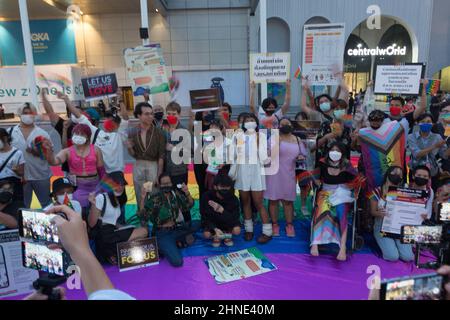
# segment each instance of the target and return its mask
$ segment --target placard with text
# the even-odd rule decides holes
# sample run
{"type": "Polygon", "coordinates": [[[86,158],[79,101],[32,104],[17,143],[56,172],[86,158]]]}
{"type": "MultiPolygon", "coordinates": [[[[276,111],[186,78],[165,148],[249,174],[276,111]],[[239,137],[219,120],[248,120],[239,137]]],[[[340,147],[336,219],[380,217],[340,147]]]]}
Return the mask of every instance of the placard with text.
{"type": "Polygon", "coordinates": [[[383,94],[388,95],[392,94],[399,95],[420,95],[421,80],[424,75],[424,65],[419,63],[420,64],[390,65],[379,65],[376,67],[374,93],[377,94],[383,94]]]}
{"type": "Polygon", "coordinates": [[[250,81],[257,83],[283,83],[287,81],[290,77],[290,53],[251,53],[250,56],[250,81]]]}
{"type": "Polygon", "coordinates": [[[104,98],[108,98],[115,97],[118,89],[118,85],[117,81],[116,74],[112,73],[111,74],[99,75],[81,79],[82,84],[85,97],[87,101],[99,100],[104,98]]]}
{"type": "Polygon", "coordinates": [[[117,244],[118,265],[119,265],[120,272],[132,270],[147,267],[153,265],[159,264],[159,259],[157,243],[156,238],[152,238],[142,239],[131,241],[121,243],[117,244]]]}

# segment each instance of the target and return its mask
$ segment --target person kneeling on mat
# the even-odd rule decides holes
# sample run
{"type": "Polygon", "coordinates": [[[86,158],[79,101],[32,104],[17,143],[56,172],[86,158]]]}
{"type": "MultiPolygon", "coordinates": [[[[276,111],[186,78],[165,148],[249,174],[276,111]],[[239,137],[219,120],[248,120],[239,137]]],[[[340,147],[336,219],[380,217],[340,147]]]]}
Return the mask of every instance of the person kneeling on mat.
{"type": "Polygon", "coordinates": [[[233,180],[227,175],[219,174],[214,179],[213,186],[214,190],[209,191],[202,197],[201,213],[204,230],[204,238],[209,239],[213,238],[212,247],[219,247],[223,239],[225,246],[233,246],[232,235],[239,235],[241,232],[239,216],[240,218],[240,206],[238,198],[233,193],[233,180]]]}
{"type": "Polygon", "coordinates": [[[166,173],[160,175],[158,180],[159,186],[159,190],[152,190],[152,186],[144,184],[142,192],[140,208],[142,208],[139,213],[143,222],[148,223],[149,221],[153,224],[152,235],[156,236],[158,245],[159,252],[167,259],[172,266],[180,268],[183,264],[183,259],[179,248],[188,246],[192,244],[194,239],[192,235],[198,228],[198,224],[194,222],[188,223],[183,222],[183,213],[187,214],[194,205],[194,201],[187,186],[183,184],[174,189],[170,176],[166,173]]]}

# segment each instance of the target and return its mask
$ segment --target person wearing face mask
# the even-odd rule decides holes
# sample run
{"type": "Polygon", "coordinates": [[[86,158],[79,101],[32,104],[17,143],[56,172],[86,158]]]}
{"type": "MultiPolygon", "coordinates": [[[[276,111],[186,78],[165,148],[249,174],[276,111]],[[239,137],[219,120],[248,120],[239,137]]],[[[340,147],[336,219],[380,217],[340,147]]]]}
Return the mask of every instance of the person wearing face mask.
{"type": "Polygon", "coordinates": [[[422,165],[426,165],[430,167],[432,183],[434,188],[436,187],[438,178],[440,173],[440,169],[436,157],[439,156],[443,159],[447,160],[450,155],[450,150],[447,146],[445,140],[438,134],[431,132],[433,125],[433,118],[431,114],[422,114],[417,120],[419,130],[413,133],[408,136],[408,148],[411,153],[411,158],[409,166],[412,169],[422,165]]]}
{"type": "Polygon", "coordinates": [[[311,248],[310,252],[312,256],[319,256],[319,245],[331,244],[335,244],[339,246],[339,251],[337,257],[338,261],[345,261],[347,257],[346,254],[346,246],[348,226],[347,217],[355,201],[354,192],[359,190],[361,186],[361,181],[356,172],[347,158],[345,158],[345,147],[336,141],[331,147],[327,157],[319,162],[320,179],[322,186],[317,193],[316,200],[316,207],[313,213],[313,217],[311,239],[311,248]]]}
{"type": "Polygon", "coordinates": [[[234,184],[231,178],[223,174],[219,174],[214,178],[213,189],[207,192],[202,199],[203,203],[201,213],[203,229],[204,229],[203,235],[205,239],[212,239],[212,243],[213,247],[219,247],[223,239],[223,241],[225,246],[233,246],[232,236],[240,235],[241,231],[240,224],[240,206],[238,198],[233,194],[234,184]]]}
{"type": "Polygon", "coordinates": [[[73,199],[73,194],[76,188],[70,181],[69,179],[65,178],[59,178],[54,180],[52,184],[52,193],[49,195],[54,199],[54,203],[45,208],[44,211],[49,210],[53,206],[66,205],[70,207],[81,216],[82,214],[82,209],[81,205],[78,201],[73,199]]]}
{"type": "Polygon", "coordinates": [[[50,137],[47,132],[35,124],[35,119],[37,115],[36,108],[27,102],[20,111],[20,124],[9,129],[8,132],[12,139],[11,146],[19,150],[23,153],[25,162],[23,188],[25,207],[30,207],[32,199],[33,190],[43,208],[51,202],[49,195],[50,191],[50,178],[52,174],[51,170],[46,160],[40,157],[40,153],[35,146],[35,141],[37,137],[42,137],[50,142],[50,137]]]}
{"type": "Polygon", "coordinates": [[[294,214],[294,202],[296,199],[296,178],[295,171],[297,163],[305,164],[306,160],[306,148],[303,142],[293,134],[293,126],[291,122],[288,118],[283,118],[280,122],[279,132],[280,132],[279,142],[276,143],[275,139],[271,139],[271,154],[275,156],[272,161],[277,162],[278,170],[275,175],[267,175],[266,182],[267,187],[264,193],[264,198],[269,200],[269,212],[271,217],[272,223],[273,236],[280,236],[280,228],[278,224],[279,209],[279,203],[282,202],[285,215],[286,225],[285,229],[287,237],[295,237],[295,232],[293,224],[294,214]]]}
{"type": "Polygon", "coordinates": [[[413,170],[411,172],[411,177],[409,185],[409,188],[413,189],[422,190],[426,191],[428,196],[425,211],[422,215],[423,220],[430,220],[432,217],[434,197],[434,193],[433,189],[429,186],[431,181],[431,173],[430,169],[426,166],[418,166],[413,170]]]}
{"type": "MultiPolygon", "coordinates": [[[[316,163],[327,154],[331,145],[335,142],[339,142],[344,145],[350,146],[352,141],[351,134],[351,130],[348,126],[344,125],[344,116],[346,116],[347,105],[346,101],[341,99],[337,99],[336,102],[335,107],[332,112],[333,117],[332,121],[327,120],[322,123],[318,132],[317,139],[316,163]]],[[[345,151],[345,157],[349,159],[350,158],[351,148],[347,147],[345,151]]]]}
{"type": "Polygon", "coordinates": [[[71,147],[62,150],[56,155],[51,151],[47,154],[47,158],[50,165],[55,166],[60,165],[66,161],[69,163],[69,177],[77,189],[72,197],[80,203],[82,208],[86,208],[89,206],[88,195],[95,190],[101,178],[104,174],[103,159],[101,151],[91,143],[91,130],[86,124],[79,124],[74,127],[72,139],[73,143],[71,147]]]}
{"type": "Polygon", "coordinates": [[[263,195],[266,188],[265,163],[269,159],[260,152],[259,122],[257,118],[254,114],[250,113],[243,118],[242,130],[233,136],[232,147],[236,147],[235,158],[229,172],[230,177],[235,181],[235,187],[239,192],[243,207],[245,223],[245,234],[244,239],[249,242],[254,238],[254,233],[252,216],[251,199],[253,199],[255,207],[260,214],[263,225],[263,230],[262,235],[257,239],[257,243],[264,244],[268,242],[272,239],[272,225],[270,221],[268,213],[263,203],[263,195]]]}
{"type": "Polygon", "coordinates": [[[385,173],[381,187],[374,189],[369,196],[370,200],[370,211],[375,218],[374,227],[374,237],[382,253],[383,259],[390,261],[398,261],[399,259],[405,262],[409,262],[414,260],[414,255],[411,244],[402,244],[400,240],[381,236],[381,231],[383,219],[389,215],[386,209],[386,197],[390,187],[403,187],[403,177],[404,175],[402,167],[396,166],[391,166],[385,173]]]}
{"type": "Polygon", "coordinates": [[[0,181],[7,181],[11,183],[14,187],[14,200],[23,200],[23,192],[22,179],[24,174],[24,170],[25,160],[22,152],[18,149],[11,146],[11,138],[8,133],[6,129],[0,127],[0,181]]]}
{"type": "Polygon", "coordinates": [[[255,96],[256,87],[256,83],[252,82],[250,85],[250,112],[257,116],[262,128],[269,129],[276,129],[279,127],[279,123],[280,119],[286,115],[289,111],[291,100],[291,80],[287,80],[286,84],[286,91],[284,103],[278,110],[278,104],[276,100],[270,97],[263,100],[262,105],[259,111],[256,109],[255,96]]]}
{"type": "Polygon", "coordinates": [[[152,236],[156,236],[159,251],[168,261],[173,267],[181,267],[183,264],[183,257],[179,249],[191,245],[195,240],[192,235],[197,231],[200,225],[195,221],[188,223],[183,222],[182,216],[184,211],[190,211],[194,204],[194,201],[189,191],[188,187],[184,184],[179,188],[174,188],[169,175],[163,172],[158,179],[159,185],[159,189],[155,190],[150,186],[143,189],[141,197],[141,209],[139,213],[142,221],[146,226],[150,221],[153,225],[152,232],[152,236]]]}
{"type": "MultiPolygon", "coordinates": [[[[438,121],[433,128],[432,132],[435,133],[439,134],[446,143],[447,147],[450,148],[450,139],[448,139],[449,134],[450,122],[450,103],[442,109],[439,115],[438,121]]],[[[450,159],[441,159],[441,167],[443,172],[446,172],[450,174],[450,159]]]]}
{"type": "MultiPolygon", "coordinates": [[[[169,126],[166,132],[166,137],[167,141],[166,150],[165,171],[171,176],[172,181],[175,185],[182,184],[188,184],[188,165],[185,163],[175,164],[172,159],[172,152],[176,146],[182,142],[184,138],[171,139],[176,136],[173,133],[177,130],[186,130],[182,125],[180,121],[181,111],[181,107],[178,103],[174,102],[170,102],[166,107],[167,119],[169,126]]],[[[181,153],[180,156],[184,156],[181,153]]]]}
{"type": "Polygon", "coordinates": [[[165,116],[163,107],[160,105],[155,105],[154,107],[153,105],[154,117],[154,125],[158,128],[162,128],[163,124],[164,116],[165,116]]]}
{"type": "Polygon", "coordinates": [[[14,186],[9,182],[4,180],[0,182],[0,231],[7,229],[14,229],[18,227],[18,215],[19,209],[24,207],[23,200],[14,200],[13,194],[14,192],[14,186]]]}
{"type": "Polygon", "coordinates": [[[89,194],[90,210],[88,218],[88,224],[91,229],[97,229],[95,240],[97,254],[100,260],[105,260],[113,265],[117,265],[117,245],[118,243],[147,238],[148,234],[148,230],[146,226],[134,228],[130,226],[129,228],[119,228],[118,221],[122,213],[121,208],[126,204],[127,200],[125,189],[127,183],[122,172],[114,172],[107,175],[108,179],[113,182],[112,190],[104,193],[97,194],[93,193],[89,194]]]}

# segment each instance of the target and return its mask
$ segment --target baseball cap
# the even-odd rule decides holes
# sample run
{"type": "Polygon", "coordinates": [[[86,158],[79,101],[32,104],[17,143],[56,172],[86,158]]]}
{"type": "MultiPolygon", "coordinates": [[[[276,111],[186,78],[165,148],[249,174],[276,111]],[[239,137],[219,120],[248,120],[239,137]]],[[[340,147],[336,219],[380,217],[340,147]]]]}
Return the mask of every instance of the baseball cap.
{"type": "Polygon", "coordinates": [[[70,188],[70,187],[74,188],[74,192],[76,188],[77,187],[72,184],[69,179],[65,178],[59,178],[55,180],[54,179],[52,186],[52,191],[50,195],[52,198],[55,194],[55,193],[65,188],[70,188]]]}

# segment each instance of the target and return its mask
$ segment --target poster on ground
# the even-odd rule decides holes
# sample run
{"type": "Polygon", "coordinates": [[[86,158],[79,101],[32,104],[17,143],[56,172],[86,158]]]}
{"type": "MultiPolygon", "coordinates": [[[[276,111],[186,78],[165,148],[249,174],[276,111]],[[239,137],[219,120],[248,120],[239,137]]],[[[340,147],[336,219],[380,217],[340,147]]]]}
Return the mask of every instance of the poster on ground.
{"type": "Polygon", "coordinates": [[[376,66],[375,79],[374,93],[388,95],[392,94],[399,95],[420,95],[421,80],[424,74],[424,65],[419,63],[420,64],[390,65],[380,65],[376,66]]]}
{"type": "Polygon", "coordinates": [[[204,260],[211,274],[214,278],[217,284],[222,284],[238,280],[247,278],[277,270],[276,266],[270,262],[268,258],[262,254],[260,250],[256,248],[251,248],[227,254],[211,257],[204,260]]]}
{"type": "Polygon", "coordinates": [[[345,37],[345,23],[338,23],[336,24],[319,24],[305,25],[303,37],[303,60],[302,69],[303,77],[309,80],[310,84],[314,86],[323,85],[339,85],[341,81],[341,75],[344,69],[344,63],[343,59],[344,55],[346,38],[345,37]]]}
{"type": "Polygon", "coordinates": [[[146,91],[150,92],[150,95],[169,92],[169,82],[166,67],[166,65],[162,50],[159,45],[152,45],[150,46],[141,46],[134,48],[129,48],[125,49],[124,54],[125,63],[129,79],[131,79],[133,94],[136,96],[142,95],[146,91]]]}
{"type": "Polygon", "coordinates": [[[221,106],[220,92],[218,88],[210,88],[212,89],[192,90],[190,92],[190,97],[192,110],[195,112],[208,111],[216,110],[221,106]]]}
{"type": "Polygon", "coordinates": [[[391,187],[388,192],[386,200],[386,209],[388,216],[384,217],[381,230],[386,236],[399,237],[401,233],[401,227],[405,225],[421,225],[423,220],[421,216],[422,214],[426,213],[427,192],[423,190],[391,187]]]}
{"type": "Polygon", "coordinates": [[[285,83],[290,77],[290,53],[251,53],[250,56],[250,81],[257,83],[285,83]]]}
{"type": "Polygon", "coordinates": [[[125,242],[117,244],[117,251],[119,268],[120,272],[132,270],[147,267],[153,265],[159,264],[159,258],[157,245],[156,238],[146,238],[148,239],[143,239],[125,242]]]}
{"type": "Polygon", "coordinates": [[[22,248],[18,230],[9,230],[5,231],[0,231],[0,299],[6,297],[30,293],[34,290],[32,284],[39,276],[38,271],[23,267],[22,248]]]}
{"type": "Polygon", "coordinates": [[[111,74],[108,74],[93,76],[81,79],[82,84],[85,97],[86,101],[90,101],[99,100],[105,98],[110,98],[115,97],[118,89],[118,85],[116,76],[115,72],[111,74]]]}

